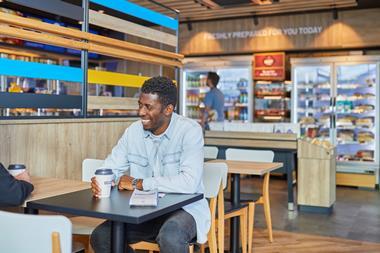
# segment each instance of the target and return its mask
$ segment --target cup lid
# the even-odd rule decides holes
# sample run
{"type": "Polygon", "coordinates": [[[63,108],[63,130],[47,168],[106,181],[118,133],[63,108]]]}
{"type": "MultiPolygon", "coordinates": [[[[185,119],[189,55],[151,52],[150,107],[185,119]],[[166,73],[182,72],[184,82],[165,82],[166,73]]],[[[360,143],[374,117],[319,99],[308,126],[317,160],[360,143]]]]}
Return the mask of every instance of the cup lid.
{"type": "Polygon", "coordinates": [[[112,169],[98,169],[95,171],[95,175],[111,175],[113,174],[112,169]]]}
{"type": "Polygon", "coordinates": [[[19,170],[24,169],[27,167],[23,164],[11,164],[8,166],[8,170],[19,170]]]}

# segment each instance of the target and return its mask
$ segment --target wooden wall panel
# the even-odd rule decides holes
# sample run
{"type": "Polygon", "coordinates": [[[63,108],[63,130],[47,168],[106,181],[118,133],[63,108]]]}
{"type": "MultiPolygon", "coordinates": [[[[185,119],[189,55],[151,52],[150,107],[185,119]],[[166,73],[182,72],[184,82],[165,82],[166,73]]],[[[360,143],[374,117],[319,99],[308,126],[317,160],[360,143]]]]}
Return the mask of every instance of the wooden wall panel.
{"type": "Polygon", "coordinates": [[[69,179],[81,180],[81,165],[84,158],[94,158],[103,159],[111,152],[112,148],[117,142],[126,129],[134,120],[130,119],[115,119],[106,121],[94,120],[82,120],[66,122],[60,122],[56,121],[52,122],[40,120],[37,124],[36,121],[17,123],[12,124],[9,122],[0,124],[0,161],[6,166],[12,163],[24,163],[33,176],[45,176],[69,179]]]}
{"type": "Polygon", "coordinates": [[[380,8],[374,9],[343,11],[339,11],[339,20],[334,20],[331,12],[307,14],[293,15],[258,17],[259,24],[256,27],[252,18],[192,23],[192,30],[188,31],[187,24],[180,25],[180,53],[187,55],[200,55],[230,53],[248,53],[266,51],[283,51],[300,50],[329,49],[360,48],[380,46],[380,19],[378,18],[380,14],[380,8]],[[275,29],[298,28],[301,27],[322,27],[322,32],[314,34],[301,34],[289,36],[290,35],[279,34],[272,36],[259,36],[243,38],[213,39],[206,39],[208,34],[219,33],[226,33],[248,31],[262,31],[266,29],[275,29]]]}

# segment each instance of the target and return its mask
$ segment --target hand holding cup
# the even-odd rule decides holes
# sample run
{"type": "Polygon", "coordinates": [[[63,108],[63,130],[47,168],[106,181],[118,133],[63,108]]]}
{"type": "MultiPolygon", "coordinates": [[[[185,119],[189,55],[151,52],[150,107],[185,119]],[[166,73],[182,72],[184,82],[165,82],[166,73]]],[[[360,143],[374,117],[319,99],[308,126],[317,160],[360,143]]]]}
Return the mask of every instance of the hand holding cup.
{"type": "Polygon", "coordinates": [[[114,175],[111,169],[99,169],[95,171],[95,176],[91,178],[91,185],[92,191],[94,196],[98,198],[105,198],[110,196],[111,187],[114,185],[113,179],[114,181],[114,175]]]}

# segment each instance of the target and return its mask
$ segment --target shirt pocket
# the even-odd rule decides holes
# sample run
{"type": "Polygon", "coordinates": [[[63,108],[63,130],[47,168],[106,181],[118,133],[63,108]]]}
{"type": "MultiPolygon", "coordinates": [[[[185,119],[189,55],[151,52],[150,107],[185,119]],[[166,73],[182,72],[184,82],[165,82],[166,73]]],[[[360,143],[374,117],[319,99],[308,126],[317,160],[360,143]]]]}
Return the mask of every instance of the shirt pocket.
{"type": "Polygon", "coordinates": [[[177,151],[177,152],[168,153],[163,156],[162,161],[162,165],[164,168],[165,174],[169,176],[172,175],[178,175],[180,171],[180,163],[181,151],[177,151]]]}
{"type": "Polygon", "coordinates": [[[147,167],[149,164],[149,162],[147,158],[143,156],[139,155],[138,154],[128,153],[128,160],[131,166],[134,167],[147,167]]]}

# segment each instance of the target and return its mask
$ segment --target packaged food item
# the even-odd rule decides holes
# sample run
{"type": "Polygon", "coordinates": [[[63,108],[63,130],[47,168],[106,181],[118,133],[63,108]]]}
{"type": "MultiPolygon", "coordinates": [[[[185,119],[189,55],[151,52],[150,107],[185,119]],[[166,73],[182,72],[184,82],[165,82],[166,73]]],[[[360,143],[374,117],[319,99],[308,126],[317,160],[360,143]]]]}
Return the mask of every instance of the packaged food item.
{"type": "Polygon", "coordinates": [[[374,105],[366,104],[365,105],[361,105],[355,106],[356,107],[352,110],[356,113],[361,113],[371,111],[375,109],[374,105]]]}
{"type": "Polygon", "coordinates": [[[374,151],[372,150],[359,150],[358,152],[357,150],[356,157],[357,157],[363,160],[364,161],[373,161],[374,157],[374,151]]]}
{"type": "Polygon", "coordinates": [[[357,138],[360,143],[369,143],[374,141],[374,134],[371,132],[359,132],[357,136],[358,136],[357,138]]]}
{"type": "Polygon", "coordinates": [[[354,141],[354,131],[352,130],[339,130],[338,133],[338,137],[337,135],[338,141],[348,142],[346,141],[354,141]]]}
{"type": "Polygon", "coordinates": [[[332,149],[334,147],[330,141],[326,140],[325,139],[322,143],[322,146],[327,149],[332,149]]]}
{"type": "Polygon", "coordinates": [[[314,124],[316,121],[314,117],[304,117],[300,119],[300,124],[314,124]]]}
{"type": "Polygon", "coordinates": [[[360,118],[355,121],[357,126],[365,127],[370,128],[373,126],[374,118],[372,117],[362,117],[364,118],[360,118]]]}
{"type": "Polygon", "coordinates": [[[357,117],[351,116],[344,116],[346,117],[339,118],[337,121],[337,126],[350,126],[354,125],[357,119],[357,117]]]}
{"type": "Polygon", "coordinates": [[[364,98],[367,99],[375,99],[375,94],[371,93],[366,93],[365,95],[364,93],[364,98]]]}
{"type": "Polygon", "coordinates": [[[329,126],[330,122],[330,115],[324,115],[319,118],[319,122],[325,125],[325,126],[329,126]]]}

